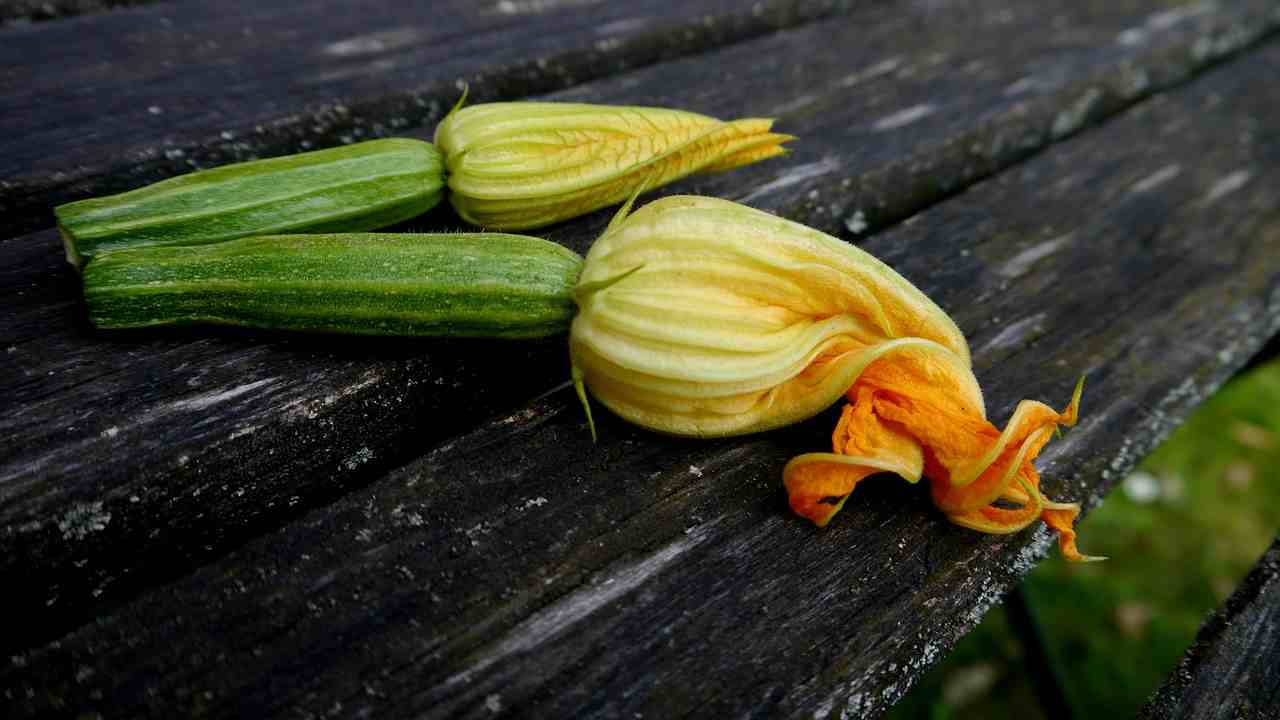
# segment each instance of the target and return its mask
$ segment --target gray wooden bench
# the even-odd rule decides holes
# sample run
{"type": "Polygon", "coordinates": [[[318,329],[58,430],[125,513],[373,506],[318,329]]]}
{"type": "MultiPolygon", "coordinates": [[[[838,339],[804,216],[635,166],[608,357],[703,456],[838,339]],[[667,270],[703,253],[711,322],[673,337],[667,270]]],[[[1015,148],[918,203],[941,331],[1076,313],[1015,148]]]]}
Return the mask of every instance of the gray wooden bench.
{"type": "MultiPolygon", "coordinates": [[[[799,138],[788,157],[663,189],[733,198],[845,237],[889,262],[949,311],[969,337],[991,416],[1001,422],[1024,396],[1061,404],[1082,371],[1089,375],[1081,424],[1047,448],[1040,463],[1047,495],[1093,506],[1138,460],[1280,329],[1280,9],[1260,0],[1183,3],[1094,0],[919,2],[460,0],[439,3],[227,0],[218,3],[164,2],[0,29],[0,298],[0,438],[0,585],[11,609],[0,640],[0,704],[6,716],[467,717],[875,716],[891,705],[1049,551],[1046,530],[993,538],[948,525],[921,490],[892,479],[865,483],[830,527],[819,531],[787,512],[779,471],[791,455],[825,448],[832,416],[761,436],[700,442],[659,437],[602,414],[594,445],[569,387],[564,341],[524,343],[357,340],[222,332],[99,334],[89,328],[48,211],[63,201],[137,186],[193,168],[394,134],[427,138],[466,82],[475,101],[526,98],[675,106],[725,117],[772,116],[799,138]]],[[[608,221],[604,211],[543,233],[581,253],[608,221]]],[[[443,208],[409,224],[416,229],[458,228],[461,221],[443,208]]]]}
{"type": "Polygon", "coordinates": [[[1261,720],[1280,716],[1280,537],[1268,551],[1223,606],[1209,618],[1179,666],[1139,715],[1142,720],[1198,719],[1261,720]]]}

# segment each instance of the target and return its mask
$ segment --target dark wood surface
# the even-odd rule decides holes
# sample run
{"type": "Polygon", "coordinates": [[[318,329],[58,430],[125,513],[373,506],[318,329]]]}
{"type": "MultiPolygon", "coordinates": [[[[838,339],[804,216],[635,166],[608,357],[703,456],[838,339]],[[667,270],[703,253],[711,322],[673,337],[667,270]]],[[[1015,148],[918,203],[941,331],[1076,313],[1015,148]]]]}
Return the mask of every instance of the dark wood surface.
{"type": "Polygon", "coordinates": [[[51,225],[50,206],[70,200],[129,189],[194,168],[403,133],[409,128],[435,125],[469,82],[474,102],[546,92],[666,59],[699,52],[866,4],[845,0],[718,0],[601,2],[597,0],[360,0],[314,0],[304,3],[221,0],[217,2],[167,2],[76,19],[0,29],[0,210],[8,225],[25,230],[51,225]]]}
{"type": "MultiPolygon", "coordinates": [[[[946,525],[920,490],[887,478],[862,487],[833,526],[821,532],[788,515],[778,476],[788,456],[826,446],[830,416],[757,438],[698,443],[656,437],[604,416],[595,446],[567,389],[564,343],[382,342],[240,333],[101,334],[90,332],[52,231],[0,239],[0,287],[10,303],[0,322],[9,370],[0,375],[0,540],[0,585],[25,621],[6,629],[0,685],[16,714],[443,715],[516,711],[603,716],[688,714],[875,715],[889,705],[1046,552],[1045,531],[994,539],[946,525]]],[[[477,75],[472,92],[503,97],[567,86],[549,98],[676,105],[724,116],[779,115],[781,130],[802,136],[790,157],[671,188],[737,198],[862,242],[941,303],[969,335],[993,419],[1003,419],[1022,396],[1063,403],[1078,373],[1089,371],[1084,422],[1043,456],[1048,491],[1089,505],[1276,331],[1280,318],[1280,216],[1276,215],[1280,46],[1268,39],[1280,21],[1272,2],[1183,5],[1061,1],[1025,8],[993,2],[717,7],[733,22],[696,22],[688,45],[625,41],[595,79],[477,75]]],[[[120,144],[90,163],[45,135],[51,164],[4,186],[16,214],[38,223],[40,202],[181,170],[129,152],[157,138],[122,118],[120,144]],[[45,172],[78,178],[57,186],[30,180],[45,172]]],[[[414,91],[443,109],[456,93],[447,72],[437,81],[366,71],[370,119],[414,91]]],[[[309,97],[280,91],[282,105],[228,109],[291,126],[311,108],[309,97]]],[[[547,231],[553,239],[583,251],[608,217],[605,212],[547,231]]],[[[121,86],[83,76],[70,125],[121,86]]],[[[158,80],[138,88],[200,107],[195,85],[158,80]]],[[[227,157],[193,109],[190,141],[213,161],[227,157]]],[[[199,13],[180,2],[77,19],[82,27],[166,9],[199,13]]],[[[296,16],[257,2],[261,32],[290,27],[296,16]]],[[[419,230],[459,226],[445,208],[411,224],[419,230]]],[[[395,133],[430,137],[432,114],[424,111],[395,133]]],[[[270,131],[262,151],[287,151],[301,135],[270,131]]],[[[297,79],[284,73],[253,78],[267,96],[297,79]]],[[[268,62],[224,46],[233,63],[268,62]]],[[[570,32],[572,23],[547,21],[547,32],[570,32]]],[[[212,49],[192,69],[218,65],[212,49]]],[[[317,130],[315,145],[342,141],[317,130]]],[[[351,30],[345,14],[326,21],[351,30]]],[[[543,14],[573,10],[550,2],[543,14]]]]}
{"type": "Polygon", "coordinates": [[[159,0],[3,0],[0,4],[0,24],[10,23],[17,24],[50,20],[106,11],[116,8],[126,7],[161,1],[159,0]]]}
{"type": "MultiPolygon", "coordinates": [[[[47,231],[0,241],[0,284],[16,310],[0,320],[15,373],[0,377],[0,394],[21,411],[0,415],[0,432],[14,440],[0,454],[0,581],[15,587],[10,600],[47,621],[15,628],[11,642],[52,637],[142,587],[167,579],[386,472],[489,416],[518,410],[568,377],[561,344],[404,343],[220,334],[95,334],[85,326],[76,278],[65,269],[55,234],[47,231]]],[[[786,160],[688,182],[673,189],[742,199],[839,234],[912,212],[1026,156],[1059,138],[1189,76],[1219,55],[1239,48],[1271,26],[1266,4],[1227,4],[1215,13],[1159,11],[1101,1],[1094,7],[1066,2],[1011,12],[999,2],[965,3],[948,8],[877,7],[712,52],[575,87],[552,98],[670,104],[726,115],[778,114],[783,128],[806,137],[786,160]],[[860,40],[852,49],[822,40],[854,33],[860,40]],[[1047,14],[1055,18],[1056,33],[1037,32],[1047,14]],[[1134,28],[1144,29],[1132,43],[1115,40],[1134,28]],[[1146,75],[1151,85],[1134,93],[1133,78],[1146,75]]],[[[584,252],[608,212],[549,231],[552,238],[584,252]]],[[[459,221],[443,208],[415,228],[458,227],[459,221]]]]}
{"type": "Polygon", "coordinates": [[[1142,720],[1263,720],[1280,717],[1280,541],[1279,537],[1224,605],[1208,619],[1177,669],[1138,716],[1142,720]]]}

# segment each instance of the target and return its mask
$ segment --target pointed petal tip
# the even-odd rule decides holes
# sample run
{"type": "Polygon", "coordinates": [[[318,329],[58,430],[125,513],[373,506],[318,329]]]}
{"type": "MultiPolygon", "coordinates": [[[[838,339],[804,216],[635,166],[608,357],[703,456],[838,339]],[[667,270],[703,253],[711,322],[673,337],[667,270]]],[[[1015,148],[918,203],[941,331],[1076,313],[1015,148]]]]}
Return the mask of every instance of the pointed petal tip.
{"type": "Polygon", "coordinates": [[[793,512],[809,520],[819,528],[826,527],[833,517],[839,512],[849,495],[842,496],[836,504],[822,501],[828,497],[815,494],[798,494],[789,496],[789,504],[793,512]]]}
{"type": "Polygon", "coordinates": [[[1071,563],[1092,563],[1101,562],[1111,559],[1107,556],[1098,556],[1082,554],[1077,549],[1075,545],[1074,538],[1065,543],[1060,542],[1060,549],[1065,560],[1071,563]]]}
{"type": "Polygon", "coordinates": [[[622,225],[630,214],[639,196],[655,185],[660,178],[658,172],[650,172],[632,191],[630,195],[611,219],[602,236],[609,235],[622,225]]]}
{"type": "Polygon", "coordinates": [[[1079,414],[1079,408],[1083,391],[1086,376],[1082,374],[1075,385],[1069,405],[1062,413],[1060,423],[1072,427],[1077,423],[1079,414]]]}
{"type": "Polygon", "coordinates": [[[584,374],[578,365],[575,363],[571,365],[571,380],[576,394],[584,411],[592,439],[593,444],[598,443],[598,437],[596,428],[592,414],[590,404],[585,386],[584,374]]]}
{"type": "Polygon", "coordinates": [[[461,94],[458,100],[446,115],[444,120],[447,120],[461,110],[464,106],[469,94],[469,84],[463,82],[461,90],[461,94]]]}

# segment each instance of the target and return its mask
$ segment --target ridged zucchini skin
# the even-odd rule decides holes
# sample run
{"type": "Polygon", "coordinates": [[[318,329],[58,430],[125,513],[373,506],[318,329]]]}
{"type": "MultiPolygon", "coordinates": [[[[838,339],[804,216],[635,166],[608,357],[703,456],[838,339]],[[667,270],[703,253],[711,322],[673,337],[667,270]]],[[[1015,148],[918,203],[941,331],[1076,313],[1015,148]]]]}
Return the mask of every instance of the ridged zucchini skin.
{"type": "Polygon", "coordinates": [[[516,338],[544,337],[567,332],[576,309],[572,291],[583,263],[580,256],[557,244],[527,236],[492,233],[465,234],[342,234],[263,236],[209,245],[139,248],[102,253],[85,267],[82,278],[90,320],[100,329],[206,324],[363,335],[516,338]]]}
{"type": "Polygon", "coordinates": [[[393,138],[269,159],[240,163],[179,176],[122,194],[74,202],[57,207],[55,213],[69,262],[78,269],[99,252],[145,246],[206,244],[250,236],[312,232],[355,232],[381,228],[416,216],[434,207],[442,198],[445,186],[443,157],[432,144],[413,139],[393,138]]]}

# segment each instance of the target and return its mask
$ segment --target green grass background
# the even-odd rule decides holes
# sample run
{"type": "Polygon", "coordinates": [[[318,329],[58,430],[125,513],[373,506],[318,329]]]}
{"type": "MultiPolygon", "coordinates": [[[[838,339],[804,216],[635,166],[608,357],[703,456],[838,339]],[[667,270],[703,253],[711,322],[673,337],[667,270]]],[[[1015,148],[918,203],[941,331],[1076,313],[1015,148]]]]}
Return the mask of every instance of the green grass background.
{"type": "MultiPolygon", "coordinates": [[[[1081,551],[1111,557],[1104,563],[1072,566],[1053,553],[1030,574],[1023,589],[1042,627],[1076,718],[1132,718],[1178,663],[1206,616],[1224,601],[1280,531],[1280,362],[1268,363],[1233,379],[1207,402],[1080,524],[1081,551]]],[[[1033,720],[1044,717],[1022,665],[1022,648],[1001,607],[995,609],[886,716],[892,720],[1006,718],[1033,720]]]]}

